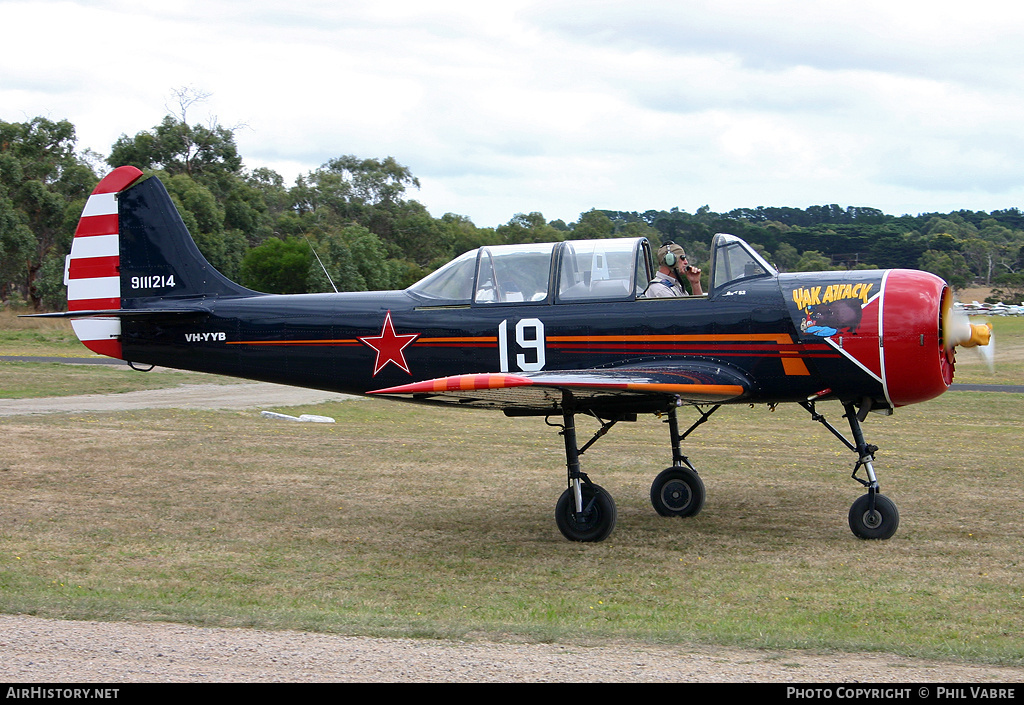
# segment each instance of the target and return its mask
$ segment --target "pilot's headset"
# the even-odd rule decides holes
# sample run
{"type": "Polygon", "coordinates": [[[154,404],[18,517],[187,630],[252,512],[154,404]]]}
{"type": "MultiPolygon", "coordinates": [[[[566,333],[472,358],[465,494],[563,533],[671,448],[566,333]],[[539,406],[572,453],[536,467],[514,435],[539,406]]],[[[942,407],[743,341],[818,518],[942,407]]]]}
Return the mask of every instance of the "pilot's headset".
{"type": "Polygon", "coordinates": [[[664,262],[664,264],[670,268],[674,266],[679,258],[676,254],[674,250],[678,250],[682,256],[686,256],[682,247],[671,241],[669,241],[663,245],[659,250],[659,259],[664,262]]]}

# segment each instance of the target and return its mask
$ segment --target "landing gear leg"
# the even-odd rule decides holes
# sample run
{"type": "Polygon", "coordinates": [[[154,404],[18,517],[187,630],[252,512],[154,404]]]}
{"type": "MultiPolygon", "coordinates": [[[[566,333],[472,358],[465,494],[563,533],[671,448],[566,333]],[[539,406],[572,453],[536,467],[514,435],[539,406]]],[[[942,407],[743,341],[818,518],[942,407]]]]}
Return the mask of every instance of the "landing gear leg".
{"type": "MultiPolygon", "coordinates": [[[[574,420],[575,414],[575,403],[571,392],[565,391],[563,395],[563,429],[560,433],[563,437],[565,447],[568,487],[561,495],[556,505],[555,515],[556,523],[563,536],[572,541],[587,542],[602,542],[613,532],[617,518],[617,510],[614,501],[609,493],[591,481],[581,470],[579,459],[581,451],[578,447],[574,420]]],[[[584,449],[592,443],[610,427],[611,423],[605,425],[584,449]]]]}
{"type": "Polygon", "coordinates": [[[859,413],[853,402],[844,402],[843,404],[855,443],[850,442],[823,417],[815,412],[813,402],[805,402],[801,404],[811,413],[813,419],[821,423],[847,446],[859,455],[851,477],[867,488],[867,493],[856,500],[851,507],[848,519],[851,530],[857,538],[885,540],[893,536],[899,525],[899,514],[896,504],[880,493],[880,487],[873,467],[874,453],[878,450],[877,446],[866,443],[861,426],[864,417],[870,409],[870,400],[865,400],[859,413]],[[867,480],[857,476],[860,469],[864,468],[867,480]]]}
{"type": "MultiPolygon", "coordinates": [[[[860,539],[887,539],[894,535],[899,525],[899,515],[896,505],[882,494],[873,467],[874,453],[878,448],[865,442],[861,424],[862,419],[851,402],[844,405],[854,439],[859,459],[854,468],[852,477],[857,480],[868,489],[868,493],[860,497],[851,507],[849,515],[849,524],[852,532],[860,539]],[[865,470],[868,480],[857,477],[857,472],[862,466],[865,470]]],[[[864,406],[868,408],[870,402],[866,402],[864,406]]]]}
{"type": "Polygon", "coordinates": [[[706,494],[705,487],[695,468],[681,451],[681,442],[694,428],[704,422],[718,407],[705,414],[683,435],[679,431],[676,406],[671,406],[668,412],[668,420],[674,465],[662,471],[652,483],[650,494],[652,506],[659,515],[684,517],[693,516],[699,513],[704,505],[706,494]]]}

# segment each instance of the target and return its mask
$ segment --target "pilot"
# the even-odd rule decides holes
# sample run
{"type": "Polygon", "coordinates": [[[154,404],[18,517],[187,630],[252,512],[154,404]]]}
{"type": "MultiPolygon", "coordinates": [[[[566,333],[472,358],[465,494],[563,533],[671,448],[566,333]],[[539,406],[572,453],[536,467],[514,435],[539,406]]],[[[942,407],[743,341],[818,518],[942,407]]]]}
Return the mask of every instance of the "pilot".
{"type": "Polygon", "coordinates": [[[693,296],[698,296],[703,294],[701,283],[701,269],[689,266],[686,254],[682,247],[673,242],[669,242],[660,247],[657,254],[658,271],[642,296],[647,297],[679,297],[688,295],[681,282],[685,278],[690,284],[693,296]]]}

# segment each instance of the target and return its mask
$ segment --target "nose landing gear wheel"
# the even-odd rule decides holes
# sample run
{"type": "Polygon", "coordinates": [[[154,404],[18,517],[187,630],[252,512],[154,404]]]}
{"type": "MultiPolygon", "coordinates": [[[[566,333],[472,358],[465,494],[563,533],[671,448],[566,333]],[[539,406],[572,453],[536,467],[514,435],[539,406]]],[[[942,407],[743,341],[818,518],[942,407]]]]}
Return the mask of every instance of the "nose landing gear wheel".
{"type": "Polygon", "coordinates": [[[566,489],[560,497],[556,505],[555,515],[556,523],[560,531],[568,540],[582,542],[600,542],[609,536],[614,529],[617,517],[617,509],[613,498],[598,485],[584,484],[581,488],[583,511],[577,514],[573,488],[566,489]]]}
{"type": "Polygon", "coordinates": [[[871,509],[871,494],[861,495],[852,505],[849,514],[849,526],[856,537],[863,539],[887,539],[894,535],[899,525],[899,514],[896,506],[893,502],[883,495],[875,493],[874,498],[874,509],[871,509]]]}
{"type": "Polygon", "coordinates": [[[684,517],[693,516],[699,513],[704,505],[706,493],[703,482],[696,472],[686,467],[674,466],[662,471],[655,479],[651,487],[651,502],[658,515],[684,517]]]}

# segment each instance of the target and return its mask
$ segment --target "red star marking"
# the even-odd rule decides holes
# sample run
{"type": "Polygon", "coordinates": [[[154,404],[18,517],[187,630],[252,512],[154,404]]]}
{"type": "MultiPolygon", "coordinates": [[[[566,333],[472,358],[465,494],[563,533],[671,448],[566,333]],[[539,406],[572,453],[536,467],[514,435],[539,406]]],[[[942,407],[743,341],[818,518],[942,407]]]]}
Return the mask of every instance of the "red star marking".
{"type": "Polygon", "coordinates": [[[373,377],[389,363],[393,363],[410,375],[411,373],[402,351],[417,338],[419,334],[396,335],[393,326],[389,309],[386,315],[380,335],[358,338],[362,342],[377,352],[374,368],[373,377]]]}

